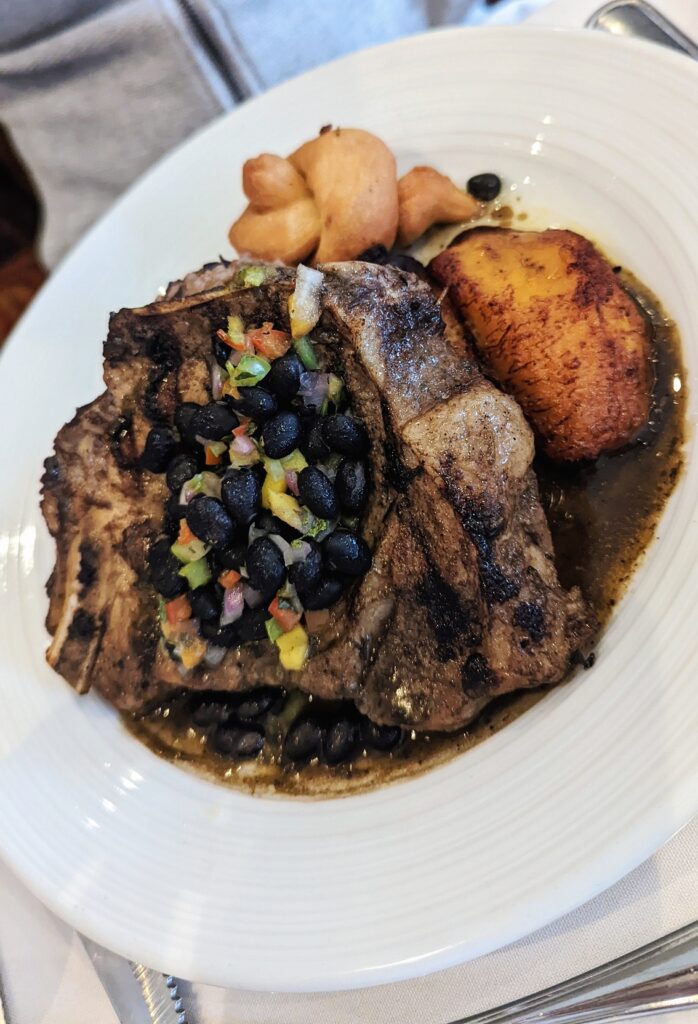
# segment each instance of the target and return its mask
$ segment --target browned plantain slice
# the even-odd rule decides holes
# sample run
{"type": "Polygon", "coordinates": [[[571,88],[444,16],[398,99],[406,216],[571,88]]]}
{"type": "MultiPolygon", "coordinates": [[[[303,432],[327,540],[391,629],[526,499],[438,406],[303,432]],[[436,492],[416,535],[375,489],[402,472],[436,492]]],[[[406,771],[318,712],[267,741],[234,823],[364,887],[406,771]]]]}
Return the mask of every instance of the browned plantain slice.
{"type": "Polygon", "coordinates": [[[648,326],[634,301],[620,285],[608,262],[587,239],[569,230],[550,229],[539,233],[479,226],[460,235],[454,244],[434,259],[430,268],[438,280],[450,288],[453,300],[472,329],[478,351],[495,380],[517,398],[548,456],[560,460],[590,459],[629,443],[649,418],[650,386],[648,326]]]}

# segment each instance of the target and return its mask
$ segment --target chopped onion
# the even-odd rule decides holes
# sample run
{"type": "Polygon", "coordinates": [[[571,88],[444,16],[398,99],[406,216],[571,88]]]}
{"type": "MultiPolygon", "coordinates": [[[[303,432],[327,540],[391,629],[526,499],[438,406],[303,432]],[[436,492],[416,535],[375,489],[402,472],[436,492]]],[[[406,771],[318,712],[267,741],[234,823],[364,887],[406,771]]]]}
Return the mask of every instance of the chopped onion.
{"type": "Polygon", "coordinates": [[[243,584],[238,582],[232,587],[225,590],[223,601],[223,610],[220,619],[220,624],[223,626],[236,622],[243,614],[245,601],[243,591],[243,584]]]}
{"type": "Polygon", "coordinates": [[[212,497],[220,498],[222,482],[220,477],[210,471],[205,471],[185,482],[180,492],[179,503],[183,505],[189,503],[196,495],[201,494],[212,497]]]}
{"type": "Polygon", "coordinates": [[[205,663],[210,667],[216,667],[221,663],[225,656],[226,652],[226,648],[209,644],[204,658],[205,663]]]}
{"type": "Polygon", "coordinates": [[[222,389],[224,380],[227,379],[222,368],[218,363],[214,363],[211,368],[211,386],[212,398],[215,400],[219,400],[222,396],[222,389]]]}
{"type": "Polygon", "coordinates": [[[245,353],[242,351],[232,350],[228,358],[228,361],[232,366],[237,367],[242,357],[245,353]]]}
{"type": "Polygon", "coordinates": [[[255,590],[248,584],[244,584],[243,589],[244,601],[250,608],[254,609],[258,607],[262,604],[262,597],[261,593],[255,590]]]}
{"type": "Polygon", "coordinates": [[[230,446],[230,449],[235,452],[242,455],[248,455],[253,453],[256,447],[252,439],[244,433],[235,437],[230,446]]]}
{"type": "Polygon", "coordinates": [[[321,293],[324,278],[321,272],[301,264],[297,268],[295,289],[289,300],[289,309],[291,330],[293,338],[298,338],[308,334],[316,325],[320,317],[321,311],[320,303],[321,293]]]}
{"type": "Polygon", "coordinates": [[[326,528],[320,532],[316,534],[314,539],[319,543],[332,533],[335,529],[337,525],[338,521],[336,519],[329,522],[326,528]]]}
{"type": "Polygon", "coordinates": [[[305,406],[319,408],[328,397],[330,374],[317,372],[305,372],[301,374],[300,383],[298,394],[301,398],[305,406]]]}
{"type": "Polygon", "coordinates": [[[249,526],[248,537],[248,545],[250,545],[257,539],[267,536],[269,531],[258,526],[254,522],[249,526]]]}
{"type": "Polygon", "coordinates": [[[297,540],[292,543],[291,547],[293,558],[293,562],[295,563],[304,561],[310,553],[311,547],[307,541],[297,540]]]}
{"type": "Polygon", "coordinates": [[[296,471],[289,470],[285,472],[285,478],[288,489],[295,497],[299,497],[299,492],[297,476],[298,476],[296,471]]]}
{"type": "Polygon", "coordinates": [[[269,539],[278,547],[282,554],[284,559],[284,564],[288,567],[296,561],[295,554],[289,542],[279,535],[277,534],[269,534],[269,539]]]}

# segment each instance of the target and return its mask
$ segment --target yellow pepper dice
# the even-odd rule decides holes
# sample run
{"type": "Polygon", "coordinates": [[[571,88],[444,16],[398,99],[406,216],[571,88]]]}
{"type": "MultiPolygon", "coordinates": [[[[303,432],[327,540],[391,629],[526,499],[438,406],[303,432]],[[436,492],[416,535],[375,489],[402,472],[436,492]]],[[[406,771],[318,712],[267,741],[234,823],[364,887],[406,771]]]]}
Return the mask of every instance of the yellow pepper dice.
{"type": "Polygon", "coordinates": [[[279,636],[276,642],[280,662],[283,668],[290,671],[297,671],[303,668],[308,656],[309,648],[308,635],[301,625],[296,625],[292,630],[279,636]]]}
{"type": "Polygon", "coordinates": [[[285,493],[278,493],[271,491],[268,493],[269,503],[268,507],[273,514],[287,524],[300,532],[304,532],[304,519],[301,507],[298,502],[292,495],[285,493]]]}
{"type": "Polygon", "coordinates": [[[279,494],[283,494],[286,490],[287,485],[284,474],[279,478],[275,478],[267,471],[262,488],[262,504],[264,508],[272,509],[272,496],[279,494]]]}
{"type": "Polygon", "coordinates": [[[206,653],[207,647],[206,642],[197,637],[187,637],[181,648],[179,653],[182,664],[187,670],[196,667],[201,661],[206,653]]]}

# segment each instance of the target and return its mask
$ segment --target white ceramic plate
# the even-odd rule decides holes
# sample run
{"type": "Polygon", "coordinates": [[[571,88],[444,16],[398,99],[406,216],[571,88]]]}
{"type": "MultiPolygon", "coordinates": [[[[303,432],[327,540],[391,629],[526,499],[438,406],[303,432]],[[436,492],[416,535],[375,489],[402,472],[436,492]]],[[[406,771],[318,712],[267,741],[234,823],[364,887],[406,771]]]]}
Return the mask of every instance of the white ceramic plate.
{"type": "MultiPolygon", "coordinates": [[[[666,51],[596,35],[520,29],[444,31],[352,56],[284,85],[212,125],[146,176],[68,258],[32,306],[2,356],[0,414],[2,502],[0,510],[0,850],[28,886],[69,923],[123,954],[184,977],[238,987],[299,990],[351,987],[398,979],[452,965],[515,939],[585,901],[641,861],[698,811],[698,719],[696,602],[698,463],[692,459],[667,510],[655,542],[602,643],[597,667],[552,694],[521,719],[478,748],[425,776],[366,795],[328,802],[261,800],[214,785],[158,759],[125,732],[114,713],[93,696],[79,699],[44,664],[45,582],[54,554],[37,506],[40,466],[60,425],[100,390],[101,346],[109,310],[146,301],[162,283],[226,251],[226,227],[243,202],[238,183],[242,159],[267,149],[285,154],[327,122],[372,128],[395,149],[401,169],[428,161],[460,180],[489,167],[503,172],[512,195],[554,223],[580,225],[657,292],[681,327],[691,379],[698,382],[698,230],[694,184],[698,179],[698,69],[666,51]]],[[[694,421],[698,385],[691,388],[690,415],[694,421]]]]}

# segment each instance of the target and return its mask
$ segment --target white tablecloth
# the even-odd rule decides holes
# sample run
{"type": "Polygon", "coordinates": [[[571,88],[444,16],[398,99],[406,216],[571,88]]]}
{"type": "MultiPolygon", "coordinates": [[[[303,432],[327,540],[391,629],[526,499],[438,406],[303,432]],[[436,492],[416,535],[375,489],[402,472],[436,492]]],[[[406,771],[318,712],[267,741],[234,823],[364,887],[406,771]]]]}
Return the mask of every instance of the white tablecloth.
{"type": "MultiPolygon", "coordinates": [[[[192,1024],[304,1024],[313,1020],[325,1024],[440,1024],[545,987],[604,962],[698,918],[698,824],[697,820],[633,873],[577,911],[517,943],[474,962],[415,981],[353,992],[294,996],[227,991],[200,986],[184,987],[192,1024]]],[[[116,1024],[116,1018],[76,934],[44,909],[0,864],[0,971],[9,1024],[116,1024]]],[[[535,0],[521,0],[494,19],[511,18],[513,9],[539,23],[580,25],[598,5],[598,0],[560,0],[539,11],[535,0]]],[[[698,5],[692,0],[655,0],[688,34],[698,39],[698,5]]],[[[698,1011],[676,1015],[673,1019],[684,1024],[698,1023],[698,1011]]]]}

